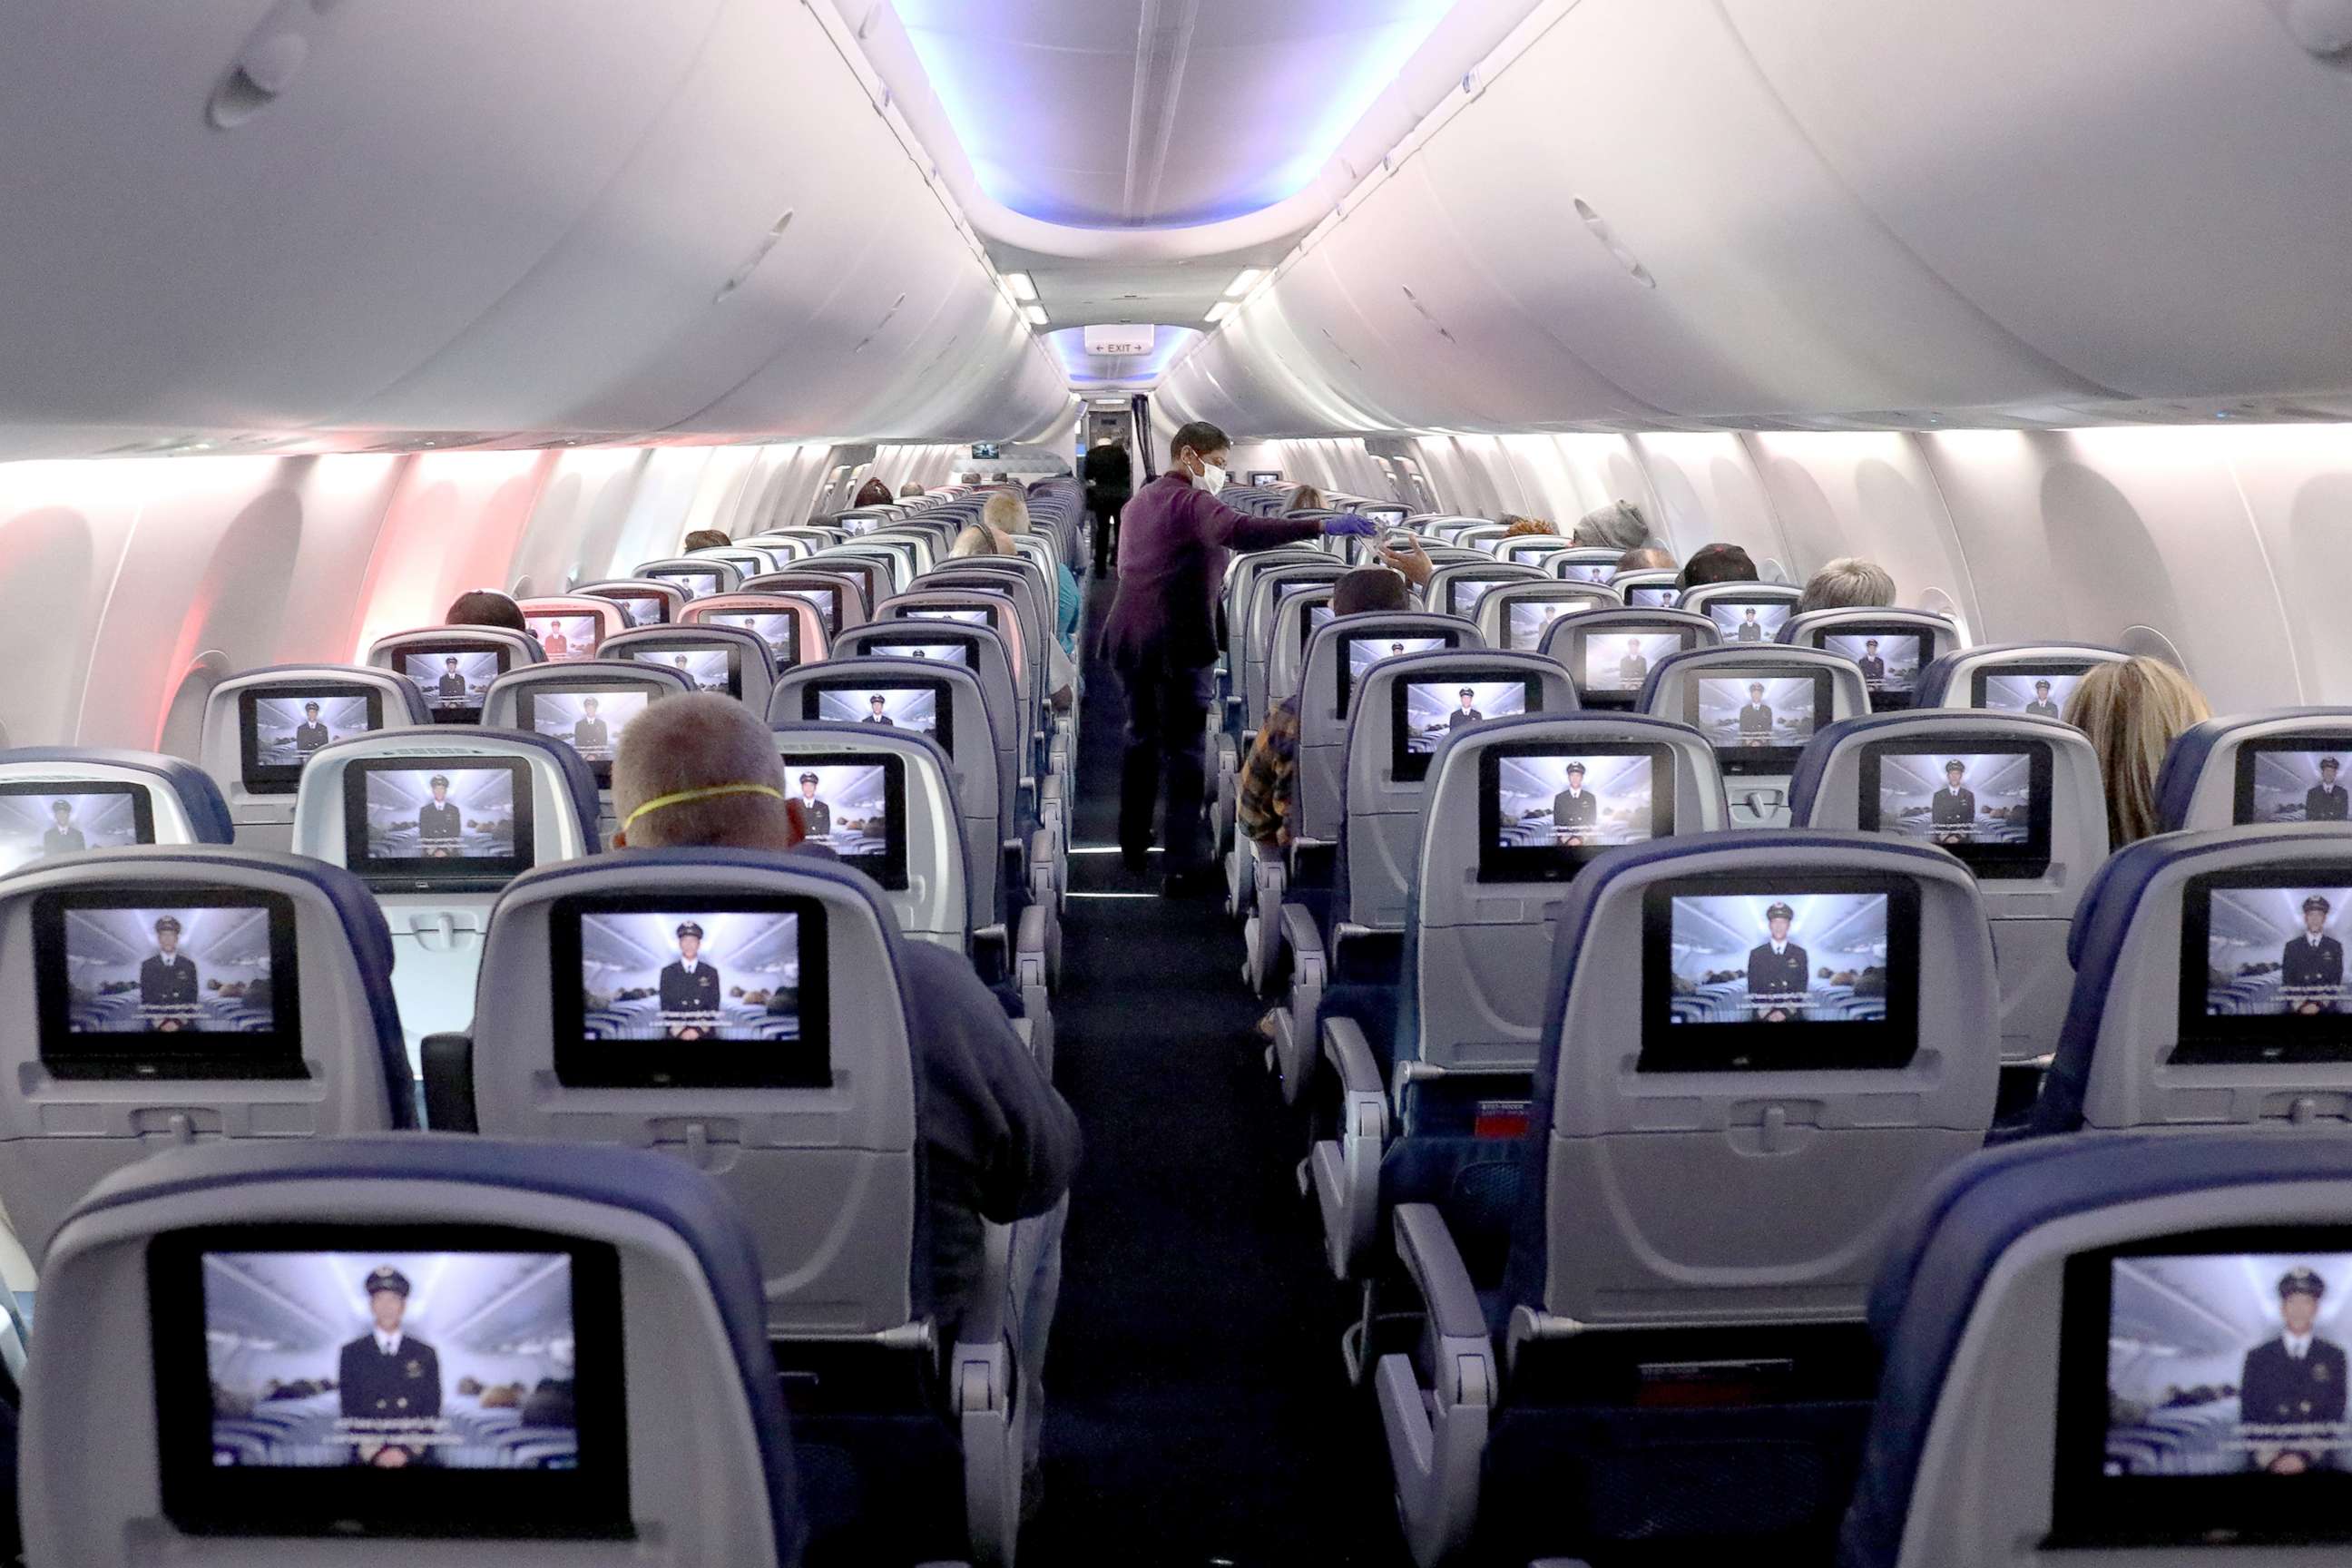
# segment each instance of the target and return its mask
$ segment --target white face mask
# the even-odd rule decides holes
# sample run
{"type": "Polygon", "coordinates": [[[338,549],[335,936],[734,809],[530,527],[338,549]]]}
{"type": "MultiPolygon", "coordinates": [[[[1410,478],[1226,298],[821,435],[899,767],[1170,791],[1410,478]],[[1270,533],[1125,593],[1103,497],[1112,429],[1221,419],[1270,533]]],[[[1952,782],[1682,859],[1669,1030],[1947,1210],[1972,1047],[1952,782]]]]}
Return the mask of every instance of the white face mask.
{"type": "Polygon", "coordinates": [[[1211,495],[1218,494],[1225,486],[1227,479],[1226,470],[1220,467],[1203,462],[1197,477],[1200,484],[1211,495]]]}

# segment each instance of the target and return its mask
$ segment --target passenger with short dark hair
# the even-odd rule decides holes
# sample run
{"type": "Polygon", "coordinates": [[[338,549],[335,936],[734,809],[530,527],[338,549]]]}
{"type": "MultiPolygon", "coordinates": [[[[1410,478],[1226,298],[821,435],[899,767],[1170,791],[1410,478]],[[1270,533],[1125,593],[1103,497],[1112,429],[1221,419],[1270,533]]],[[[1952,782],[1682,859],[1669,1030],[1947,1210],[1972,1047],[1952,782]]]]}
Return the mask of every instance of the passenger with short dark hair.
{"type": "Polygon", "coordinates": [[[1682,568],[1676,586],[1683,591],[1714,583],[1759,581],[1759,574],[1748,553],[1739,546],[1725,542],[1714,542],[1702,547],[1691,556],[1682,568]]]}
{"type": "Polygon", "coordinates": [[[877,479],[869,477],[857,490],[853,500],[853,509],[859,510],[890,505],[893,499],[888,487],[877,479]]]}
{"type": "Polygon", "coordinates": [[[461,594],[450,605],[444,617],[444,624],[449,626],[478,626],[502,627],[515,631],[529,632],[529,627],[517,602],[505,593],[488,589],[476,589],[461,594]]]}
{"type": "Polygon", "coordinates": [[[1120,512],[1131,497],[1133,487],[1131,461],[1123,439],[1101,439],[1087,452],[1082,465],[1086,499],[1092,520],[1092,567],[1095,576],[1108,575],[1115,557],[1116,532],[1120,512]]]}
{"type": "Polygon", "coordinates": [[[713,529],[699,529],[688,532],[684,538],[683,547],[688,553],[702,550],[730,547],[732,542],[730,536],[723,531],[713,529]]]}

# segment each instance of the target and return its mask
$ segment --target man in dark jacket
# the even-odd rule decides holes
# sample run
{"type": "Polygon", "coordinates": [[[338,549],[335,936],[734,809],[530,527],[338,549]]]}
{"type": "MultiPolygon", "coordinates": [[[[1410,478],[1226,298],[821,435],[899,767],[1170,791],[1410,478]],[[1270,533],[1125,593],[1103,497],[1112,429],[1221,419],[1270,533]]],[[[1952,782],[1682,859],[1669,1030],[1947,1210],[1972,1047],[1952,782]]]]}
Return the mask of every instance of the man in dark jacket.
{"type": "Polygon", "coordinates": [[[1087,503],[1092,515],[1093,570],[1097,577],[1108,574],[1115,557],[1117,527],[1120,511],[1132,493],[1132,468],[1123,440],[1103,440],[1087,452],[1082,468],[1087,503]]]}
{"type": "Polygon", "coordinates": [[[346,1434],[356,1440],[352,1463],[383,1468],[398,1468],[429,1459],[430,1444],[388,1441],[404,1434],[424,1436],[436,1429],[443,1406],[438,1355],[431,1346],[407,1334],[403,1324],[412,1284],[399,1269],[387,1265],[375,1268],[364,1280],[373,1322],[369,1332],[344,1345],[340,1354],[338,1390],[341,1417],[354,1426],[346,1434]]]}
{"type": "Polygon", "coordinates": [[[2282,1332],[2246,1352],[2240,1382],[2241,1419],[2256,1443],[2251,1456],[2252,1467],[2276,1474],[2296,1474],[2328,1464],[2331,1451],[2325,1446],[2304,1447],[2290,1441],[2263,1444],[2262,1428],[2297,1428],[2301,1434],[2273,1433],[2282,1439],[2344,1422],[2347,1409],[2345,1349],[2314,1334],[2317,1309],[2326,1286],[2315,1270],[2298,1266],[2279,1279],[2282,1332]]]}

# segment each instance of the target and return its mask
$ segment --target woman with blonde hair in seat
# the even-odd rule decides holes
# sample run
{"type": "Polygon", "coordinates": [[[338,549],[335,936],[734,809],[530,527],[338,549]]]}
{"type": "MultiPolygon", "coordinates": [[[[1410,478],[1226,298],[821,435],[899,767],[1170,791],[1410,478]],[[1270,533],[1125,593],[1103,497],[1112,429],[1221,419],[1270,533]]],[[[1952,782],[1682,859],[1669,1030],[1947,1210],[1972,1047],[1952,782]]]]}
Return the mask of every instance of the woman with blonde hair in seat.
{"type": "Polygon", "coordinates": [[[2098,755],[2106,794],[2111,847],[2116,849],[2161,829],[2156,787],[2168,747],[2179,734],[2212,716],[2207,699],[2185,673],[2165,661],[2145,657],[2098,664],[2084,675],[2067,701],[2064,721],[2085,732],[2098,755]]]}

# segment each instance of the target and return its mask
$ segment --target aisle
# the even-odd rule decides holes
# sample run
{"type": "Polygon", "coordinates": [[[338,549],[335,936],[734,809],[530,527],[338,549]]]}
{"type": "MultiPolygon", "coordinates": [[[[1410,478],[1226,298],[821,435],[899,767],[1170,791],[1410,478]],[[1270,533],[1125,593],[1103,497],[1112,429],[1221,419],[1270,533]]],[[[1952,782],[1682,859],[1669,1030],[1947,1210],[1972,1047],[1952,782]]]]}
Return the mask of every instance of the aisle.
{"type": "MultiPolygon", "coordinates": [[[[1383,1568],[1405,1563],[1368,1398],[1347,1387],[1336,1343],[1351,1297],[1323,1268],[1311,1208],[1293,1184],[1301,1136],[1245,1036],[1259,1011],[1238,980],[1239,934],[1214,900],[1162,901],[1108,852],[1073,856],[1064,994],[1058,1001],[1057,1080],[1086,1128],[1087,1155],[1074,1193],[1060,1308],[1046,1372],[1045,1510],[1024,1541],[1024,1564],[1372,1564],[1383,1568]]],[[[1092,665],[1076,791],[1076,847],[1114,846],[1121,709],[1114,677],[1092,665]]],[[[1092,587],[1089,626],[1108,612],[1109,586],[1092,587]]]]}

